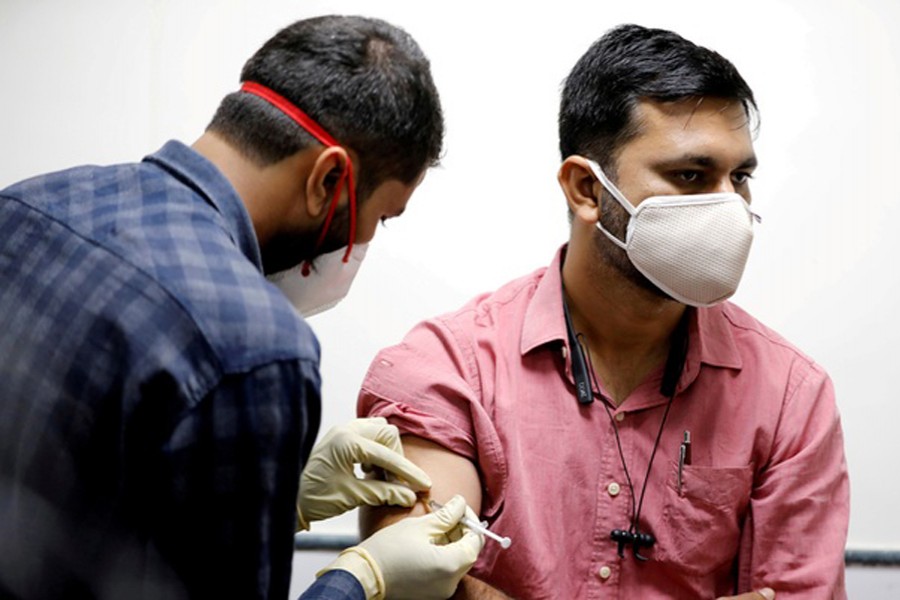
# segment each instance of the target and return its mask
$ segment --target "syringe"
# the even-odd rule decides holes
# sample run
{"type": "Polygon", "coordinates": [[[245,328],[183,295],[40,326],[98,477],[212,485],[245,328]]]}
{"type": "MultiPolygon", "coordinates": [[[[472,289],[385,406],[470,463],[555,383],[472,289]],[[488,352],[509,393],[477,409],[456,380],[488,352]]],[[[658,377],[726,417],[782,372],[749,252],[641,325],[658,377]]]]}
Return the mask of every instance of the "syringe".
{"type": "MultiPolygon", "coordinates": [[[[460,522],[472,530],[477,532],[498,542],[504,550],[511,546],[511,539],[508,537],[502,537],[488,529],[486,521],[481,523],[464,515],[460,522]]],[[[432,510],[439,510],[443,506],[434,500],[430,500],[429,505],[432,510]]]]}

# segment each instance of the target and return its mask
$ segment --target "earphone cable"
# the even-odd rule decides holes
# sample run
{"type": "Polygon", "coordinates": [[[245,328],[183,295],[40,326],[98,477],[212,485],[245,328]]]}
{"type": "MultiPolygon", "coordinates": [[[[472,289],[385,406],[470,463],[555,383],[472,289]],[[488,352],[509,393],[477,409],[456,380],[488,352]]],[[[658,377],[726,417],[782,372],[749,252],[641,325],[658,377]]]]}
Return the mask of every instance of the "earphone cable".
{"type": "Polygon", "coordinates": [[[645,493],[652,467],[661,439],[669,412],[674,399],[674,394],[669,397],[656,439],[650,457],[646,474],[642,486],[639,504],[632,525],[635,531],[637,531],[638,522],[641,512],[645,493]]]}
{"type": "MultiPolygon", "coordinates": [[[[621,463],[630,492],[632,507],[632,520],[628,532],[635,533],[639,531],[639,521],[646,489],[653,464],[669,412],[675,396],[674,390],[669,396],[656,438],[653,446],[646,473],[642,484],[640,498],[635,506],[636,496],[634,486],[628,470],[617,425],[607,402],[602,402],[610,421],[614,434],[621,463]]],[[[599,386],[593,366],[589,349],[583,339],[583,334],[577,332],[576,339],[580,348],[587,360],[589,376],[591,380],[593,394],[595,389],[599,394],[599,386]]]]}
{"type": "MultiPolygon", "coordinates": [[[[608,404],[604,401],[602,401],[611,423],[626,481],[630,491],[632,508],[631,511],[633,518],[636,512],[636,501],[634,487],[627,466],[622,448],[620,436],[616,425],[608,404]]],[[[587,358],[588,370],[592,388],[591,392],[599,394],[599,387],[593,367],[589,350],[586,344],[583,340],[585,336],[581,333],[576,333],[576,339],[583,354],[587,358]]],[[[634,525],[634,521],[632,521],[632,529],[634,525]]]]}

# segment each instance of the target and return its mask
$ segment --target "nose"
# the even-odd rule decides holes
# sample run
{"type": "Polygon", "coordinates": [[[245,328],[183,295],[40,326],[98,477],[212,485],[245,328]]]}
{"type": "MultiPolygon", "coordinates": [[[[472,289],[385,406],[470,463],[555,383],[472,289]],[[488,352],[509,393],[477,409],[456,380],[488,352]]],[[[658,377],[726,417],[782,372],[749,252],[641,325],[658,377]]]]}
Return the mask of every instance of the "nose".
{"type": "Polygon", "coordinates": [[[729,174],[729,176],[719,178],[714,182],[713,189],[709,191],[713,193],[735,193],[734,183],[729,174]]]}

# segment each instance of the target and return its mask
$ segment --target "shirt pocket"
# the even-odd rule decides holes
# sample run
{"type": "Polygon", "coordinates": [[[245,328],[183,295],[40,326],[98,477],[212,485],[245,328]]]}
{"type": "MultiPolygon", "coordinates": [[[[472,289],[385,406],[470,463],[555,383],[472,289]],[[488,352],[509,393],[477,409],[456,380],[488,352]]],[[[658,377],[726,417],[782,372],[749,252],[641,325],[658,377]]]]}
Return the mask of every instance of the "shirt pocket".
{"type": "Polygon", "coordinates": [[[656,560],[670,565],[673,570],[695,575],[707,575],[733,561],[738,549],[742,524],[749,504],[753,475],[752,467],[710,467],[687,465],[683,467],[681,485],[679,490],[677,463],[673,463],[670,472],[673,476],[667,479],[661,522],[654,532],[657,536],[656,560]]]}

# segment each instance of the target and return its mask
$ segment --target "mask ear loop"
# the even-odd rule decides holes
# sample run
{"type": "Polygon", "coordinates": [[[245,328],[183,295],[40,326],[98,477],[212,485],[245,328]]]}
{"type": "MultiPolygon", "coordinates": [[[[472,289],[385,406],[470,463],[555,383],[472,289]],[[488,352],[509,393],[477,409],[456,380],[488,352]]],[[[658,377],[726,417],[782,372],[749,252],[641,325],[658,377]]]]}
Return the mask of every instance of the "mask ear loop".
{"type": "Polygon", "coordinates": [[[608,178],[600,167],[598,163],[590,159],[585,158],[593,173],[597,178],[605,189],[617,200],[628,213],[632,216],[636,213],[636,209],[624,196],[621,192],[608,178]]]}
{"type": "MultiPolygon", "coordinates": [[[[345,168],[342,170],[335,188],[334,195],[321,232],[317,241],[317,248],[321,246],[334,215],[338,204],[342,187],[346,182],[347,186],[350,206],[350,214],[349,237],[348,247],[342,260],[346,264],[349,260],[356,235],[357,219],[357,209],[356,192],[354,182],[352,162],[348,159],[345,168]]],[[[303,268],[305,276],[307,272],[309,261],[306,261],[303,268]]]]}
{"type": "MultiPolygon", "coordinates": [[[[342,147],[330,134],[298,107],[276,92],[260,84],[250,81],[244,81],[240,90],[262,98],[280,110],[324,145],[328,147],[342,147]]],[[[348,247],[342,260],[346,264],[350,258],[356,234],[357,222],[357,204],[355,184],[352,163],[348,157],[346,164],[342,169],[335,190],[334,195],[321,232],[317,241],[317,248],[322,245],[336,210],[343,184],[347,184],[350,208],[350,219],[348,247]]],[[[309,260],[303,262],[301,271],[303,276],[308,276],[311,270],[311,264],[309,260]]]]}
{"type": "MultiPolygon", "coordinates": [[[[631,205],[620,191],[608,178],[597,163],[591,159],[585,158],[592,172],[606,190],[612,195],[631,217],[635,216],[636,211],[635,207],[631,205]]],[[[596,226],[611,241],[623,250],[627,250],[627,244],[619,239],[608,231],[606,229],[598,219],[596,226]]]]}

